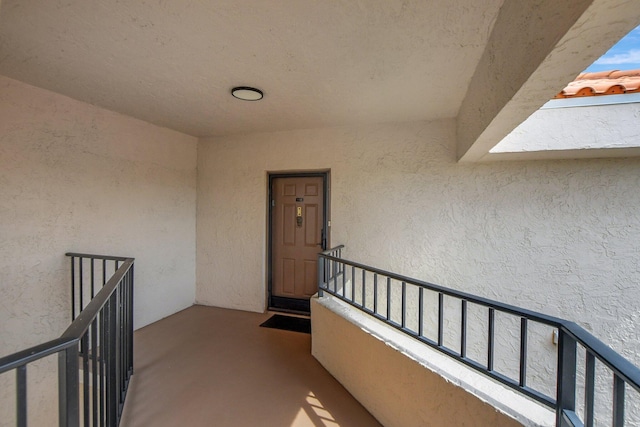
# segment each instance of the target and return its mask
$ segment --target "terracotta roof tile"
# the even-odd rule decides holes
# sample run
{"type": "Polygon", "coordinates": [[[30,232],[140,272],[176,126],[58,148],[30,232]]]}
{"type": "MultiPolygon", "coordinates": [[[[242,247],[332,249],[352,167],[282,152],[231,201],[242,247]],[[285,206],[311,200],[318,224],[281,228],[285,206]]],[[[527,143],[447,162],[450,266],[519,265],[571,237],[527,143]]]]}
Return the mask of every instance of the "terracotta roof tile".
{"type": "Polygon", "coordinates": [[[555,99],[562,98],[593,96],[632,93],[640,92],[640,69],[626,71],[616,70],[597,72],[581,73],[574,81],[569,83],[563,90],[554,97],[555,99]]]}

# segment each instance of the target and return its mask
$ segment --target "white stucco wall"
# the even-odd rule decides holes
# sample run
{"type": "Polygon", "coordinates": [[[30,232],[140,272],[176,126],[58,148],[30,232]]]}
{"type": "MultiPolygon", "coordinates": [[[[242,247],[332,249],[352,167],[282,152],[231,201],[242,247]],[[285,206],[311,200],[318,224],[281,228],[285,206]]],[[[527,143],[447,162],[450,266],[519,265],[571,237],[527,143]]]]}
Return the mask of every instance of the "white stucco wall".
{"type": "Polygon", "coordinates": [[[0,353],[4,355],[56,337],[68,326],[70,313],[69,261],[63,254],[68,251],[119,255],[135,257],[135,326],[140,327],[194,304],[195,290],[195,225],[197,140],[193,137],[114,113],[0,76],[0,353]]]}
{"type": "MultiPolygon", "coordinates": [[[[538,110],[503,139],[497,146],[492,149],[490,153],[518,153],[534,151],[561,150],[614,149],[637,147],[640,143],[640,102],[602,105],[594,105],[559,108],[546,108],[538,110]]],[[[547,105],[552,106],[570,99],[550,101],[547,105]]],[[[619,98],[629,95],[620,95],[619,98]]]]}
{"type": "Polygon", "coordinates": [[[332,244],[346,244],[348,258],[417,278],[577,321],[630,359],[640,365],[639,314],[635,303],[640,297],[640,271],[637,260],[640,249],[640,159],[630,159],[460,164],[455,162],[455,127],[452,121],[271,133],[200,140],[198,157],[198,234],[196,299],[199,303],[257,311],[265,309],[266,279],[266,219],[267,171],[331,168],[331,196],[332,244]]]}

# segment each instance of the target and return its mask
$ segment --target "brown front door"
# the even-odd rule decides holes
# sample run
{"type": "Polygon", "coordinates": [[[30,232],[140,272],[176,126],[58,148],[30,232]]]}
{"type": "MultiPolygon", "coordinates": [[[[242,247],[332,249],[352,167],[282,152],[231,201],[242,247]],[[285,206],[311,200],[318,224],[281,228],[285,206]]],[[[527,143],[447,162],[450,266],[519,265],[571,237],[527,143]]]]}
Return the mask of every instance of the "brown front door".
{"type": "Polygon", "coordinates": [[[296,177],[273,177],[271,191],[272,201],[271,229],[272,243],[272,279],[270,305],[275,308],[286,308],[308,312],[309,297],[317,292],[317,253],[323,250],[324,204],[324,180],[322,176],[300,176],[296,177]]]}

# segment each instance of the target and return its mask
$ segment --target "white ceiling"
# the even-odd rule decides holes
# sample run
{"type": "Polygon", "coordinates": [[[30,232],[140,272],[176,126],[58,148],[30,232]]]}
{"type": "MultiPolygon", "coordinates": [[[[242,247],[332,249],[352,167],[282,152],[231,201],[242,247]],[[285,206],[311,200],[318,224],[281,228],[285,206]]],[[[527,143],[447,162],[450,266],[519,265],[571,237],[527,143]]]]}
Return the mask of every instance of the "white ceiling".
{"type": "Polygon", "coordinates": [[[638,0],[190,0],[0,0],[0,74],[32,85],[195,136],[212,136],[357,124],[455,118],[459,161],[479,161],[487,156],[488,151],[626,33],[640,23],[638,0]],[[266,95],[260,102],[239,101],[229,94],[232,86],[258,86],[266,95]]]}
{"type": "Polygon", "coordinates": [[[194,136],[208,136],[378,122],[409,121],[456,117],[503,1],[433,0],[252,0],[168,1],[49,0],[31,1],[2,0],[0,14],[0,74],[194,136]],[[230,89],[237,85],[257,86],[266,93],[261,102],[242,102],[230,96],[230,89]]]}

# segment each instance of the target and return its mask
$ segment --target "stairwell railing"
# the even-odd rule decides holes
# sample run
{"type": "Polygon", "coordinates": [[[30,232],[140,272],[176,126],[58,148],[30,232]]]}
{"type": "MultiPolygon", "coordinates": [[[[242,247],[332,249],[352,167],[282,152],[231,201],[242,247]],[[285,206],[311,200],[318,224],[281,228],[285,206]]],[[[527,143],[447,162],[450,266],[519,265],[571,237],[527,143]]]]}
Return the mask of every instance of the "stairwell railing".
{"type": "Polygon", "coordinates": [[[318,260],[319,297],[327,293],[366,313],[376,319],[546,406],[556,412],[556,426],[594,426],[597,418],[596,410],[602,407],[595,404],[596,390],[596,364],[608,371],[612,378],[611,414],[607,414],[613,427],[625,426],[626,390],[640,394],[640,369],[581,327],[573,322],[397,274],[342,258],[345,246],[341,245],[319,253],[318,260]],[[529,383],[528,366],[529,338],[531,328],[535,323],[553,328],[557,338],[556,377],[552,379],[556,393],[550,393],[529,383]],[[519,330],[507,332],[501,336],[518,337],[513,346],[518,349],[518,366],[514,369],[515,375],[509,375],[499,371],[495,366],[496,354],[497,312],[519,319],[519,330]],[[471,321],[477,321],[478,306],[484,311],[482,325],[486,327],[484,334],[486,352],[481,359],[471,355],[467,344],[471,321]],[[457,346],[446,345],[447,325],[456,323],[457,346]],[[452,300],[457,308],[459,322],[445,322],[445,306],[451,311],[452,300]],[[584,399],[579,412],[577,408],[577,376],[583,378],[584,399]],[[429,316],[436,319],[434,338],[428,337],[425,328],[429,316]],[[430,313],[425,302],[429,293],[437,301],[430,313]],[[578,346],[584,354],[584,363],[578,363],[577,354],[578,346]],[[471,306],[475,307],[475,316],[469,316],[471,306]],[[417,301],[408,299],[409,292],[417,301]]]}
{"type": "Polygon", "coordinates": [[[28,408],[27,371],[30,364],[51,355],[58,355],[58,423],[60,427],[93,426],[115,427],[119,424],[130,379],[133,372],[133,314],[134,258],[71,253],[67,253],[71,260],[71,324],[60,337],[13,354],[0,358],[0,374],[15,370],[16,398],[15,420],[18,427],[27,427],[28,408]]]}

